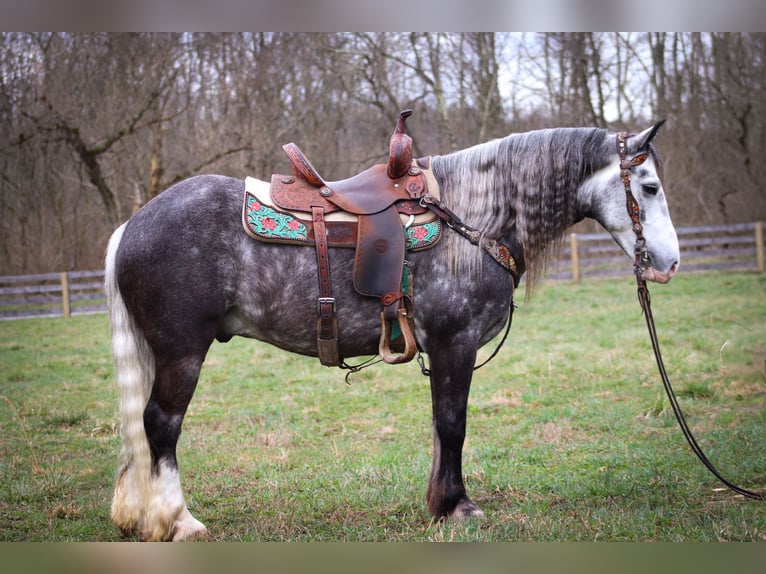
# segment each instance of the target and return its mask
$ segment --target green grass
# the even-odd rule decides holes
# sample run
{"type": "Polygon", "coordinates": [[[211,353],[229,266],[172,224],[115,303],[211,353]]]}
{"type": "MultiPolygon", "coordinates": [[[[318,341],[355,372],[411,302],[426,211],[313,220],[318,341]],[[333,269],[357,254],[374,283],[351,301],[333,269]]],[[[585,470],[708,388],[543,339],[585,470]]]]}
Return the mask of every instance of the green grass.
{"type": "MultiPolygon", "coordinates": [[[[431,522],[424,499],[431,458],[430,397],[428,383],[415,364],[372,367],[344,381],[343,372],[253,341],[239,339],[212,347],[184,425],[178,452],[189,509],[209,527],[209,540],[312,541],[590,541],[761,541],[766,539],[766,505],[724,492],[686,446],[664,395],[631,278],[574,283],[548,283],[526,304],[520,292],[510,338],[497,358],[474,375],[463,467],[469,493],[488,518],[461,524],[431,522]]],[[[0,322],[0,477],[0,541],[106,541],[122,539],[109,520],[111,490],[119,453],[118,418],[106,316],[0,322]]],[[[766,484],[766,275],[738,273],[677,276],[669,286],[652,286],[653,307],[667,368],[693,431],[711,459],[729,479],[753,489],[766,484]]],[[[495,346],[491,344],[479,352],[482,360],[495,346]]]]}

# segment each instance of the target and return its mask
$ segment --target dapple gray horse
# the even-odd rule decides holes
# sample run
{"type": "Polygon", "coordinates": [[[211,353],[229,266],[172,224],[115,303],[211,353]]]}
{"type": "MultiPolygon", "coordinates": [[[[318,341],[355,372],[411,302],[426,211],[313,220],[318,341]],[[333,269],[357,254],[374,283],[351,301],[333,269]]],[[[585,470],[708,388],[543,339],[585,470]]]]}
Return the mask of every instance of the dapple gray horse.
{"type": "MultiPolygon", "coordinates": [[[[178,183],[151,201],[113,233],[106,254],[106,280],[121,412],[122,458],[112,505],[112,520],[123,532],[147,540],[183,540],[204,534],[206,527],[189,513],[184,499],[175,448],[208,349],[214,340],[227,341],[237,335],[257,339],[294,353],[316,355],[317,272],[314,248],[260,243],[242,230],[243,180],[211,175],[194,177],[178,183]]],[[[562,128],[511,135],[431,160],[443,203],[468,224],[510,247],[521,274],[525,271],[528,291],[543,271],[555,243],[560,242],[569,227],[586,217],[596,219],[631,256],[635,238],[626,209],[615,132],[592,128],[562,128]]],[[[428,509],[436,517],[466,518],[483,514],[466,494],[462,474],[462,450],[465,437],[467,403],[477,349],[501,332],[512,307],[514,285],[511,275],[465,238],[445,228],[442,240],[429,250],[407,255],[415,281],[414,303],[416,343],[429,360],[434,432],[433,464],[427,490],[428,509]]],[[[645,272],[646,279],[667,283],[679,267],[679,245],[665,200],[660,159],[652,143],[661,123],[627,138],[628,158],[645,152],[649,159],[633,169],[631,189],[639,203],[650,263],[645,272]]],[[[340,354],[345,357],[375,355],[380,334],[379,302],[356,293],[352,286],[353,250],[335,248],[330,253],[333,290],[337,301],[340,354]]]]}

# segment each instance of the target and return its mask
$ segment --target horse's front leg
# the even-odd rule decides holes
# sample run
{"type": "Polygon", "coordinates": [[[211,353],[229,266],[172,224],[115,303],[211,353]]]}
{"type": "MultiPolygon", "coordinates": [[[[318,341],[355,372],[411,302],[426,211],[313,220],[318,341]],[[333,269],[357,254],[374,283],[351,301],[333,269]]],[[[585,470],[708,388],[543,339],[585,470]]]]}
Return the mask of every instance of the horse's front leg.
{"type": "Polygon", "coordinates": [[[453,344],[436,344],[429,354],[431,372],[430,377],[432,400],[434,437],[433,465],[428,485],[427,498],[430,511],[435,518],[449,517],[459,520],[470,517],[484,517],[483,513],[467,496],[462,475],[462,451],[465,437],[467,405],[476,352],[476,345],[453,344]]]}

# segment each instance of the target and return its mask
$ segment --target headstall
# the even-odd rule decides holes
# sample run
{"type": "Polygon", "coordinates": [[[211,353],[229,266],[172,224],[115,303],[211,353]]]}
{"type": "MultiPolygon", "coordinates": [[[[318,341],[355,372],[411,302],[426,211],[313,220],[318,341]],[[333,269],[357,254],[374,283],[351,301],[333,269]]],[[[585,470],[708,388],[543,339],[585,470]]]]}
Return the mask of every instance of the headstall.
{"type": "Polygon", "coordinates": [[[640,219],[640,207],[631,190],[631,177],[632,169],[644,163],[649,156],[648,152],[641,153],[627,160],[627,148],[626,141],[629,135],[627,132],[617,132],[617,143],[620,160],[620,166],[621,178],[626,194],[626,202],[627,210],[632,222],[632,228],[636,236],[635,250],[635,263],[637,275],[639,273],[639,269],[643,270],[645,265],[649,264],[648,252],[646,246],[646,242],[643,236],[643,226],[640,219]]]}

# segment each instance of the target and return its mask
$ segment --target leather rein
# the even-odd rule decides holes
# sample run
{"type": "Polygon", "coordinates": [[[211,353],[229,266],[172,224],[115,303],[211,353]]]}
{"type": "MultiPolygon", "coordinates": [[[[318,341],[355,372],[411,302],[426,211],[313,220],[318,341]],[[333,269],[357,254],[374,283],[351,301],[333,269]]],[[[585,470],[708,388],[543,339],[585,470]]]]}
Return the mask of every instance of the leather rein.
{"type": "Polygon", "coordinates": [[[637,294],[646,322],[659,372],[672,409],[686,440],[696,455],[709,471],[729,489],[745,497],[757,500],[766,500],[766,493],[752,491],[735,485],[722,476],[704,453],[691,432],[678,402],[665,368],[661,353],[651,308],[650,296],[647,284],[642,275],[649,263],[649,259],[640,218],[640,207],[632,193],[630,184],[632,168],[641,164],[648,158],[648,153],[642,153],[627,160],[626,140],[629,135],[625,132],[618,132],[617,143],[620,160],[621,178],[625,189],[627,210],[632,222],[633,230],[636,236],[634,272],[637,283],[637,294]]]}

